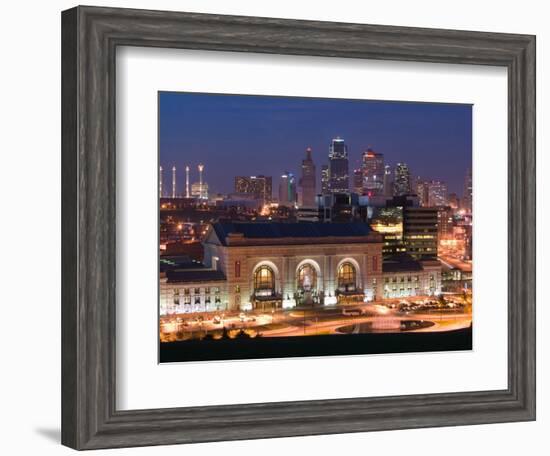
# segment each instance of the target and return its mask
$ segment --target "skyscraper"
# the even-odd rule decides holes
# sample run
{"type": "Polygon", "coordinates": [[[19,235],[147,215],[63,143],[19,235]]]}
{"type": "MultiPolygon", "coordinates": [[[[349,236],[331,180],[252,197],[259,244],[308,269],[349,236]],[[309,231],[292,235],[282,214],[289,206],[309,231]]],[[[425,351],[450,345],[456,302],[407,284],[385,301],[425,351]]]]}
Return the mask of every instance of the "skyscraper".
{"type": "Polygon", "coordinates": [[[393,196],[393,186],[392,171],[390,166],[386,165],[384,168],[383,189],[384,187],[384,196],[389,198],[393,196]]]}
{"type": "Polygon", "coordinates": [[[342,138],[338,137],[332,140],[329,150],[329,193],[344,193],[349,192],[349,174],[348,151],[347,146],[342,138]]]}
{"type": "Polygon", "coordinates": [[[263,204],[268,203],[272,200],[272,176],[257,175],[259,176],[236,176],[234,184],[235,192],[254,196],[254,198],[263,200],[263,204]]]}
{"type": "Polygon", "coordinates": [[[301,202],[300,206],[305,207],[315,207],[316,185],[316,168],[311,156],[312,149],[309,146],[306,150],[306,158],[302,160],[302,165],[301,170],[302,174],[299,183],[300,186],[301,202]]]}
{"type": "Polygon", "coordinates": [[[382,153],[377,153],[370,148],[368,148],[362,155],[363,184],[363,188],[366,193],[371,196],[379,196],[383,195],[384,185],[384,157],[382,153]]]}
{"type": "Polygon", "coordinates": [[[445,182],[440,181],[436,180],[433,180],[428,183],[428,206],[431,207],[443,206],[447,206],[447,186],[445,182]]]}
{"type": "Polygon", "coordinates": [[[329,179],[330,181],[329,166],[327,165],[322,165],[321,172],[321,192],[323,195],[331,193],[329,191],[329,179]]]}
{"type": "Polygon", "coordinates": [[[403,163],[397,163],[394,173],[394,196],[401,196],[406,195],[411,193],[411,183],[410,172],[407,164],[403,163]]]}
{"type": "Polygon", "coordinates": [[[419,177],[417,180],[416,185],[416,193],[419,199],[419,203],[421,207],[428,207],[429,205],[428,200],[429,202],[429,182],[424,180],[423,180],[419,177]]]}
{"type": "Polygon", "coordinates": [[[296,202],[296,187],[295,178],[292,173],[287,172],[281,176],[280,180],[279,189],[279,205],[286,206],[294,206],[296,202]]]}
{"type": "Polygon", "coordinates": [[[364,190],[363,185],[363,171],[361,168],[357,168],[353,170],[353,174],[352,191],[357,194],[362,195],[364,190]]]}
{"type": "Polygon", "coordinates": [[[472,172],[469,168],[466,173],[464,184],[464,189],[462,201],[462,208],[468,213],[472,213],[472,172]]]}

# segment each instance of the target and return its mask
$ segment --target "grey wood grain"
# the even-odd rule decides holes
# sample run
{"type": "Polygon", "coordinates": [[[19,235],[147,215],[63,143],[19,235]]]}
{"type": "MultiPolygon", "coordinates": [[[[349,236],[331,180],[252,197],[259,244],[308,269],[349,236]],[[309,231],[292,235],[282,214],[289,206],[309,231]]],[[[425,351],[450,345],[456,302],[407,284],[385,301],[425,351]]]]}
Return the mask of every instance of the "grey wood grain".
{"type": "Polygon", "coordinates": [[[535,412],[535,36],[352,24],[89,7],[78,7],[62,13],[62,399],[62,442],[72,448],[86,449],[261,438],[533,420],[535,412]],[[116,226],[115,201],[115,49],[121,45],[378,59],[504,66],[508,68],[509,100],[509,173],[508,217],[509,221],[508,310],[508,389],[496,391],[361,398],[125,411],[115,410],[115,326],[115,240],[116,226]]]}

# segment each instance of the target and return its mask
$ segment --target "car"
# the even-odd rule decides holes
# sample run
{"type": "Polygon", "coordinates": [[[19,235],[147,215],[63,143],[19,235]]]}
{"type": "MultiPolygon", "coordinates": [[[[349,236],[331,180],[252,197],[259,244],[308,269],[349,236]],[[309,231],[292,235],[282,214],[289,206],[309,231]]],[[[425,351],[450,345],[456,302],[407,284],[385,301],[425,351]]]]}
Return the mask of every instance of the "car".
{"type": "Polygon", "coordinates": [[[213,320],[212,318],[212,323],[215,324],[220,324],[221,322],[221,317],[219,316],[214,316],[213,320]]]}

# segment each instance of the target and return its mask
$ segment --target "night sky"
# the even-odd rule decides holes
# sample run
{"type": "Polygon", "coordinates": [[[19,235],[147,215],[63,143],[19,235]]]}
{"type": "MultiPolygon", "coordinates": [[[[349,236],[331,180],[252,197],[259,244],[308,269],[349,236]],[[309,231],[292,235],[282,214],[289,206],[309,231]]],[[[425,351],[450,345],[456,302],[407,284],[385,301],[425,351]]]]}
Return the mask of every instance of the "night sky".
{"type": "Polygon", "coordinates": [[[429,179],[439,179],[448,183],[448,191],[462,196],[464,178],[467,168],[471,167],[472,133],[472,105],[283,97],[228,95],[161,92],[159,96],[160,163],[164,169],[164,189],[171,188],[171,168],[175,164],[177,168],[177,192],[182,194],[185,183],[184,168],[187,163],[191,168],[190,182],[198,182],[197,164],[205,164],[204,181],[209,184],[209,194],[233,192],[234,175],[273,175],[273,193],[277,194],[280,175],[287,170],[299,177],[299,171],[306,147],[313,147],[312,157],[317,169],[317,184],[319,190],[321,164],[328,164],[328,154],[331,138],[341,136],[348,146],[350,171],[359,166],[361,153],[369,147],[384,154],[385,163],[393,166],[398,162],[408,163],[411,175],[429,179]]]}

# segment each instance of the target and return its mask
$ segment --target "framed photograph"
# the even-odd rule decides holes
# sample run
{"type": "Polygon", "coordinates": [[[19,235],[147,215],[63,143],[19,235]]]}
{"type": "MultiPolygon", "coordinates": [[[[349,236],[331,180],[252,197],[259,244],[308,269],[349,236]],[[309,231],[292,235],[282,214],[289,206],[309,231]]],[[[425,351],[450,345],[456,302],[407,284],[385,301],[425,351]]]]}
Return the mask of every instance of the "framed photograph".
{"type": "Polygon", "coordinates": [[[535,416],[535,36],[91,7],[79,7],[62,12],[62,443],[76,450],[533,420],[535,416]]]}

